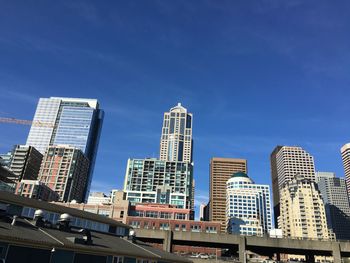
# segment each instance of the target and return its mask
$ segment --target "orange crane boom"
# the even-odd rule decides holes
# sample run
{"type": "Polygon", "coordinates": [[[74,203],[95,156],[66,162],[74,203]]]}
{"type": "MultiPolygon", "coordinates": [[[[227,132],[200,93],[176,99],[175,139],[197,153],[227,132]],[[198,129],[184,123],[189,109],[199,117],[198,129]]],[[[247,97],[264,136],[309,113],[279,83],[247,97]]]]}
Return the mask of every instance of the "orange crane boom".
{"type": "Polygon", "coordinates": [[[0,123],[9,123],[25,125],[31,125],[41,127],[49,127],[53,128],[55,126],[51,123],[48,123],[37,121],[26,120],[13,118],[1,117],[0,118],[0,123]]]}

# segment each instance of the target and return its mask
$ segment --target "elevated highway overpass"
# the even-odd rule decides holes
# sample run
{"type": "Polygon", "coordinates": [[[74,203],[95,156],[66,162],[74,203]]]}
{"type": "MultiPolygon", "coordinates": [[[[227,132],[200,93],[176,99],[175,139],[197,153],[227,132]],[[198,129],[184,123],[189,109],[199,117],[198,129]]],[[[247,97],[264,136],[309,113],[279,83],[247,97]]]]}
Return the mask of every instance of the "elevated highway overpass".
{"type": "Polygon", "coordinates": [[[137,238],[146,242],[159,243],[163,244],[163,249],[167,251],[171,252],[172,245],[184,245],[208,247],[223,248],[228,248],[234,251],[238,251],[240,261],[244,263],[245,251],[248,250],[261,255],[271,256],[278,253],[305,255],[307,259],[307,262],[314,262],[314,256],[333,256],[335,263],[341,263],[341,257],[350,257],[350,242],[329,241],[315,240],[305,240],[281,238],[276,238],[249,236],[245,236],[229,234],[218,234],[198,232],[188,232],[164,230],[140,229],[135,229],[137,238]]]}

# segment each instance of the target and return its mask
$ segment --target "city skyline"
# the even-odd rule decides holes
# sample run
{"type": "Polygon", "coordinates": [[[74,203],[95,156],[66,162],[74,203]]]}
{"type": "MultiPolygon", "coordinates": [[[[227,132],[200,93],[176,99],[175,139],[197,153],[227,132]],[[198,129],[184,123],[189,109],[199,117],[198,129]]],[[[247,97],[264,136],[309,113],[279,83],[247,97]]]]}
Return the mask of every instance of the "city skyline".
{"type": "MultiPolygon", "coordinates": [[[[8,28],[1,28],[0,55],[1,116],[32,120],[38,98],[52,96],[97,98],[106,114],[91,190],[108,192],[112,188],[122,189],[127,158],[158,157],[163,112],[180,101],[194,116],[194,155],[197,205],[208,197],[209,163],[211,157],[243,158],[248,160],[249,174],[256,182],[271,185],[269,155],[276,145],[299,145],[314,156],[316,171],[331,171],[344,178],[340,147],[349,141],[350,124],[346,122],[349,106],[347,101],[349,77],[346,71],[346,58],[350,39],[342,34],[350,22],[346,13],[348,2],[337,5],[293,2],[294,4],[266,2],[266,6],[250,3],[223,3],[221,7],[210,1],[195,9],[193,2],[131,5],[124,2],[108,7],[90,2],[75,5],[55,3],[55,9],[44,3],[36,9],[11,3],[3,3],[0,12],[1,22],[8,28]],[[62,13],[66,14],[64,20],[60,19],[62,13]],[[26,14],[37,19],[30,20],[26,14]]],[[[1,124],[0,153],[6,153],[16,144],[24,144],[29,128],[21,125],[1,124]]]]}

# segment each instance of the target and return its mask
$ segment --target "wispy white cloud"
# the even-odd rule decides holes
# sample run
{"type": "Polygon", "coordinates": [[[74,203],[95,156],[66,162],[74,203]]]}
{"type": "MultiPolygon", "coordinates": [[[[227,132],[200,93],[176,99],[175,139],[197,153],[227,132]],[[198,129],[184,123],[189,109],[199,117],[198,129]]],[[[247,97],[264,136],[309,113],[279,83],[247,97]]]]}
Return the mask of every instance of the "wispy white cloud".
{"type": "Polygon", "coordinates": [[[38,96],[31,94],[18,91],[12,89],[8,87],[1,88],[2,92],[0,94],[0,98],[3,99],[17,101],[25,102],[31,104],[36,104],[38,101],[38,96]]]}
{"type": "Polygon", "coordinates": [[[20,35],[13,39],[8,38],[0,37],[0,43],[8,45],[15,46],[16,48],[30,50],[37,52],[49,53],[56,56],[57,58],[64,59],[74,57],[83,57],[100,61],[113,64],[115,66],[125,67],[127,63],[125,59],[120,55],[116,53],[111,54],[107,52],[96,49],[95,50],[74,46],[68,43],[60,42],[56,42],[51,40],[36,36],[30,35],[20,35]]]}
{"type": "Polygon", "coordinates": [[[209,199],[209,192],[205,190],[203,190],[196,188],[195,191],[195,206],[199,208],[199,207],[201,204],[205,204],[208,203],[209,199]]]}

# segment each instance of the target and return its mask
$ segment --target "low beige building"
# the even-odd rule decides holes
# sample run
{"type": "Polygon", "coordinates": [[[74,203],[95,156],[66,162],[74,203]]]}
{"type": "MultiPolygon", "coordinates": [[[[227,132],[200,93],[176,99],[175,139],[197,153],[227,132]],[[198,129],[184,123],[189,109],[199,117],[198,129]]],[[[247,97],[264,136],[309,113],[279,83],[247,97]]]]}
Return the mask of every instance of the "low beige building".
{"type": "Polygon", "coordinates": [[[56,204],[77,209],[96,214],[103,215],[110,218],[123,223],[126,223],[126,219],[128,214],[129,206],[129,201],[124,199],[124,191],[113,191],[112,194],[110,203],[99,203],[101,204],[93,203],[87,203],[65,202],[67,203],[58,202],[54,203],[56,204]]]}
{"type": "Polygon", "coordinates": [[[323,201],[315,183],[301,175],[297,175],[294,179],[285,183],[280,192],[280,215],[278,218],[278,226],[283,230],[283,236],[291,238],[312,239],[326,240],[331,238],[330,237],[327,225],[325,209],[323,201]]]}

